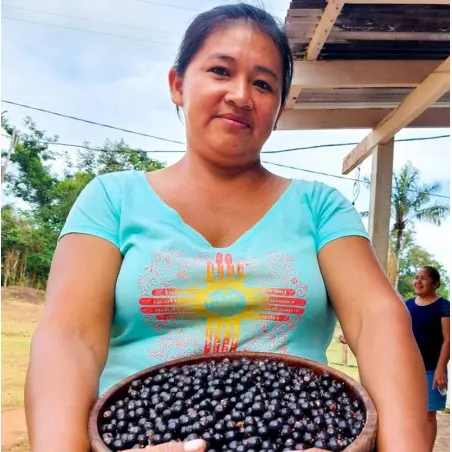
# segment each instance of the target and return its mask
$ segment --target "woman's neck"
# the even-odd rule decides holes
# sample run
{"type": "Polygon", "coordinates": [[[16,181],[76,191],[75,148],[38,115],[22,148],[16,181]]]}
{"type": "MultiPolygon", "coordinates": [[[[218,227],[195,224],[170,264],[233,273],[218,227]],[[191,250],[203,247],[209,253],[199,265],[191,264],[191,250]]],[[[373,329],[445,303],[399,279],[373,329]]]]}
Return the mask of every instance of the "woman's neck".
{"type": "Polygon", "coordinates": [[[273,175],[262,166],[259,159],[246,165],[239,166],[223,167],[217,166],[194,154],[187,153],[182,159],[173,166],[174,173],[188,182],[195,183],[205,186],[212,187],[213,182],[218,188],[224,184],[230,187],[232,182],[234,185],[251,186],[255,186],[273,176],[273,175]]]}
{"type": "Polygon", "coordinates": [[[418,304],[422,304],[425,305],[430,304],[437,300],[437,299],[441,297],[435,292],[434,293],[423,296],[418,295],[416,298],[418,302],[418,304]]]}

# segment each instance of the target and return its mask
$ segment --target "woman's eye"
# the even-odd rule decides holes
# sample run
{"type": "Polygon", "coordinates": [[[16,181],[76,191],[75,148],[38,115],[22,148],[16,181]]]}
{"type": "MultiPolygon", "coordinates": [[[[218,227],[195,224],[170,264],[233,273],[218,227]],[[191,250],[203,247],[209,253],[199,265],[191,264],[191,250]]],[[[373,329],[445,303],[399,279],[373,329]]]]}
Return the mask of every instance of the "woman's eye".
{"type": "Polygon", "coordinates": [[[210,68],[210,72],[212,72],[217,75],[222,76],[227,76],[229,75],[229,71],[226,68],[222,67],[215,67],[211,69],[210,68]]]}
{"type": "Polygon", "coordinates": [[[254,84],[260,88],[268,91],[272,91],[272,89],[270,85],[266,82],[262,80],[257,80],[254,84]]]}

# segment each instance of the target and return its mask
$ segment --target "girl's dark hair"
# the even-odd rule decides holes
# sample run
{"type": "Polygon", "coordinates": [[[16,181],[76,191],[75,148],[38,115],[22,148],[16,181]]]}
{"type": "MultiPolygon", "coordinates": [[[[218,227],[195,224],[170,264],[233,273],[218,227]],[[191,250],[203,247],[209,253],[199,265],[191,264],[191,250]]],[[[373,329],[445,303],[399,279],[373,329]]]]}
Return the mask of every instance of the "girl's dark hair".
{"type": "Polygon", "coordinates": [[[281,55],[283,74],[281,104],[284,104],[290,88],[293,74],[293,58],[289,43],[283,27],[271,14],[260,8],[244,3],[219,6],[198,15],[191,23],[186,31],[179,49],[177,57],[174,65],[177,75],[183,76],[191,60],[201,47],[206,39],[215,31],[228,22],[237,21],[247,22],[255,26],[272,40],[281,55]]]}
{"type": "Polygon", "coordinates": [[[434,283],[438,283],[438,286],[439,288],[441,283],[440,278],[440,274],[438,270],[435,267],[431,266],[424,266],[423,269],[428,271],[429,274],[433,282],[434,283]]]}

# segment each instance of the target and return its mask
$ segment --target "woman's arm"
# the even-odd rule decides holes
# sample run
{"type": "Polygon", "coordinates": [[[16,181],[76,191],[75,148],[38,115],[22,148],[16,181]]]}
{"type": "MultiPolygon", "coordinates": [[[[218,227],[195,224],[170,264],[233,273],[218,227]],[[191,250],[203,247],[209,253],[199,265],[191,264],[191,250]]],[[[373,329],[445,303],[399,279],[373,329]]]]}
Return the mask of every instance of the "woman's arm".
{"type": "Polygon", "coordinates": [[[54,451],[81,452],[89,450],[87,427],[90,408],[97,397],[99,377],[105,363],[108,352],[110,330],[113,312],[115,283],[121,263],[121,255],[117,248],[105,240],[87,235],[71,234],[62,238],[55,253],[47,287],[45,309],[33,338],[25,391],[26,416],[32,452],[50,452],[54,451]]]}
{"type": "Polygon", "coordinates": [[[447,384],[446,368],[450,358],[450,317],[443,317],[441,320],[442,331],[443,337],[443,344],[441,350],[440,355],[437,366],[435,372],[433,383],[433,390],[437,387],[441,388],[445,388],[447,384]]]}
{"type": "Polygon", "coordinates": [[[413,337],[409,313],[384,274],[368,241],[360,237],[346,237],[328,243],[319,251],[319,262],[329,295],[340,322],[348,344],[357,357],[360,374],[362,382],[370,394],[376,406],[379,418],[379,431],[377,441],[377,451],[382,452],[428,452],[427,425],[427,399],[425,375],[420,353],[413,337]]]}

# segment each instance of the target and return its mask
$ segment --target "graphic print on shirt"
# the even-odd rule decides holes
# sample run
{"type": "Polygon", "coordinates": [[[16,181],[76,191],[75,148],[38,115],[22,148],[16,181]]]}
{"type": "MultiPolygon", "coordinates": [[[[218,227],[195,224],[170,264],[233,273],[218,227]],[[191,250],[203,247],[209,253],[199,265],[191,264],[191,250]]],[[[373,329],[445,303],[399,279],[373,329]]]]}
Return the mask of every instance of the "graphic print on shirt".
{"type": "Polygon", "coordinates": [[[287,353],[287,336],[301,320],[306,302],[307,287],[300,282],[298,272],[293,268],[294,258],[282,253],[268,254],[266,261],[252,260],[235,263],[231,253],[218,253],[214,256],[205,254],[190,258],[179,252],[156,252],[151,263],[139,281],[141,296],[138,302],[146,324],[152,327],[156,334],[153,347],[148,350],[148,357],[169,360],[193,354],[251,350],[271,352],[287,353]],[[201,327],[206,327],[202,336],[192,333],[201,327]]]}

